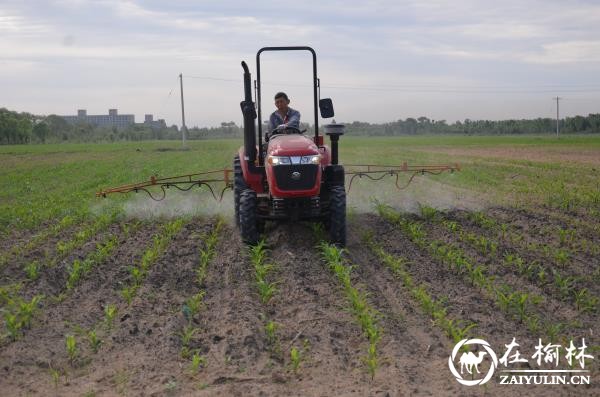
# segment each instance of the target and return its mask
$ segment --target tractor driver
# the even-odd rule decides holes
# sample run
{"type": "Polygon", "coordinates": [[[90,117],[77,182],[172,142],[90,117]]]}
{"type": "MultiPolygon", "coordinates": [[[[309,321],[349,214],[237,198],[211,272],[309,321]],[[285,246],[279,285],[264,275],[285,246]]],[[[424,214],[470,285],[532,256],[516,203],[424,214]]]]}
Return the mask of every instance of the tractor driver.
{"type": "Polygon", "coordinates": [[[272,113],[269,120],[271,135],[283,132],[288,126],[293,128],[300,129],[300,112],[289,107],[290,100],[284,92],[278,92],[274,98],[277,110],[272,113]]]}

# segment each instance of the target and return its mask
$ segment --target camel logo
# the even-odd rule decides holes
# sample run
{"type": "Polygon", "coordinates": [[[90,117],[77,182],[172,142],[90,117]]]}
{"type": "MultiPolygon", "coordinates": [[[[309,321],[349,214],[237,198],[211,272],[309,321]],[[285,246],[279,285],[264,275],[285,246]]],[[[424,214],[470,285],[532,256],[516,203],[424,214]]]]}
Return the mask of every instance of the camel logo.
{"type": "Polygon", "coordinates": [[[456,344],[449,359],[449,366],[450,370],[458,382],[464,385],[471,386],[484,384],[490,380],[498,364],[497,356],[486,341],[481,339],[464,339],[456,344]],[[478,379],[464,379],[462,374],[466,373],[472,376],[480,373],[479,366],[486,357],[488,354],[491,361],[489,369],[485,377],[478,379]],[[479,351],[476,355],[472,352],[464,352],[459,356],[460,370],[460,374],[457,370],[454,363],[460,350],[465,345],[479,345],[486,351],[479,351]]]}

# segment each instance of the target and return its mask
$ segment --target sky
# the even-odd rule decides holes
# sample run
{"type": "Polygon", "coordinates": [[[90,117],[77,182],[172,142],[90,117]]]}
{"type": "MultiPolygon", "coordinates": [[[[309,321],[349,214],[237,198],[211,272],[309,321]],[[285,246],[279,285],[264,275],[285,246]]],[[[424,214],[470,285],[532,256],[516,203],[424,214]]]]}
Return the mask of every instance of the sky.
{"type": "MultiPolygon", "coordinates": [[[[181,125],[179,75],[183,75],[187,127],[215,126],[224,121],[242,122],[239,103],[243,98],[241,59],[247,62],[255,79],[257,49],[267,46],[309,45],[316,50],[322,97],[332,97],[338,122],[384,122],[423,116],[436,120],[493,119],[556,117],[556,96],[560,96],[561,117],[600,112],[600,1],[537,0],[369,1],[302,1],[96,0],[0,1],[0,107],[39,114],[75,115],[78,109],[87,109],[88,114],[107,114],[109,108],[117,108],[121,114],[134,114],[139,123],[147,112],[172,124],[181,125]]],[[[302,113],[303,121],[313,120],[311,85],[311,59],[308,52],[286,52],[261,55],[263,119],[273,110],[273,94],[283,90],[291,97],[291,106],[302,113]]]]}

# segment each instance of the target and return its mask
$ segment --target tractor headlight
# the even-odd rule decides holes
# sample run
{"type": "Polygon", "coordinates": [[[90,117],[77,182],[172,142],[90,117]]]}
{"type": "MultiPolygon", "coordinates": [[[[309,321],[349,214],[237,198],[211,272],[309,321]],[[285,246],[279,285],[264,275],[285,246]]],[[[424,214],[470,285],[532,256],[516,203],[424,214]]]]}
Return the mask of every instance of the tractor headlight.
{"type": "Polygon", "coordinates": [[[291,164],[291,160],[289,157],[285,156],[269,156],[268,159],[268,163],[274,166],[279,165],[287,165],[291,164]]]}
{"type": "Polygon", "coordinates": [[[313,164],[317,165],[320,164],[321,156],[319,155],[311,155],[309,156],[303,156],[301,159],[301,164],[313,164]]]}

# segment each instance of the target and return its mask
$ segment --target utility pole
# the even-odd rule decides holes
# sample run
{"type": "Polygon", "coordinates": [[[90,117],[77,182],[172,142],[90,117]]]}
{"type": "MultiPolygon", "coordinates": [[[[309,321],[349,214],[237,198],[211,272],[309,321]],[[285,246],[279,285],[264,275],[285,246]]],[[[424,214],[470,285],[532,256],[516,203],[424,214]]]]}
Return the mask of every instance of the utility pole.
{"type": "Polygon", "coordinates": [[[563,98],[558,97],[552,98],[556,100],[556,136],[558,139],[559,135],[559,100],[563,98]]]}
{"type": "Polygon", "coordinates": [[[187,128],[185,122],[184,100],[183,87],[182,77],[182,73],[181,72],[179,76],[180,82],[181,103],[182,121],[182,144],[185,149],[186,143],[186,138],[187,128]]]}

